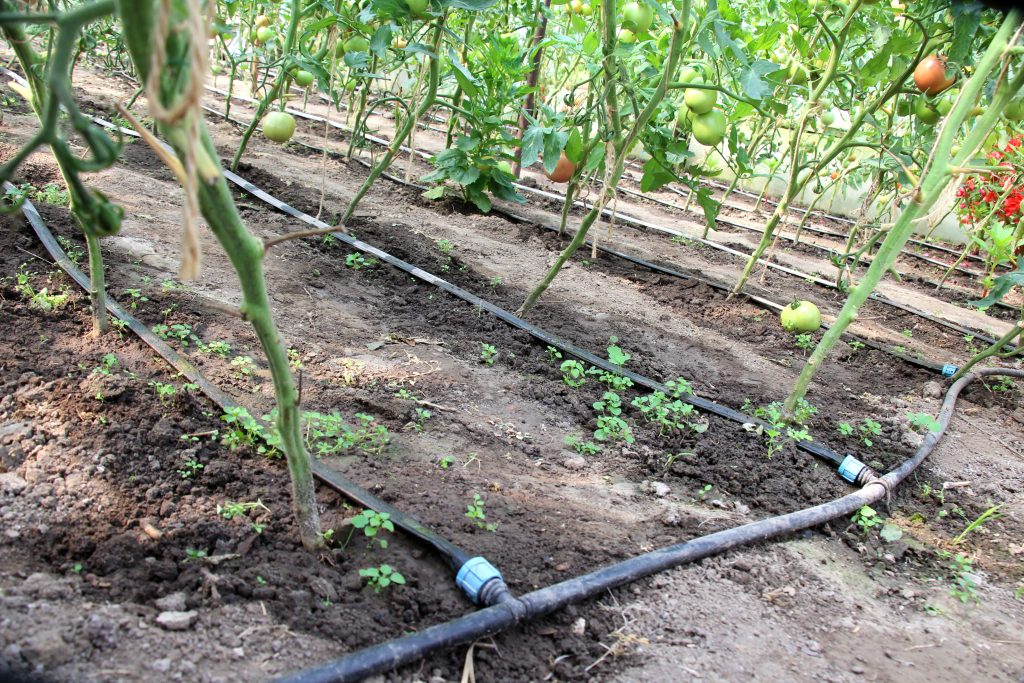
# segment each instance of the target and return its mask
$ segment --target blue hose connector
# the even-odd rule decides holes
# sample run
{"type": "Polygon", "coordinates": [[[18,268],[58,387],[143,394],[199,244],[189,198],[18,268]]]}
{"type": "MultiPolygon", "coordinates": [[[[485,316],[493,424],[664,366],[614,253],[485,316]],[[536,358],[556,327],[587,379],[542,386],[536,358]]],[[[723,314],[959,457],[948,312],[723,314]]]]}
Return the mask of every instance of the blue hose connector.
{"type": "Polygon", "coordinates": [[[952,377],[957,372],[959,368],[957,366],[950,364],[944,364],[942,368],[941,373],[943,377],[952,377]]]}
{"type": "Polygon", "coordinates": [[[838,473],[846,480],[851,483],[856,483],[861,473],[868,466],[851,455],[847,455],[839,466],[838,473]]]}
{"type": "Polygon", "coordinates": [[[456,575],[456,583],[474,603],[479,604],[481,591],[485,585],[494,579],[503,580],[501,573],[488,561],[482,557],[474,557],[463,564],[456,575]]]}

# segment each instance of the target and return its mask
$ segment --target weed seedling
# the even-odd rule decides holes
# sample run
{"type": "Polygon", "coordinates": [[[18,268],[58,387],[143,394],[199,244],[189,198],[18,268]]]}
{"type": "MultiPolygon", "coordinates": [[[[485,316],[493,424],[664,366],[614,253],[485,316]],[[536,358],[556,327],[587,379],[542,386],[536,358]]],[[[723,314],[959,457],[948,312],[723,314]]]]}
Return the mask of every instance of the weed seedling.
{"type": "Polygon", "coordinates": [[[497,357],[498,353],[497,349],[492,345],[485,343],[481,343],[480,361],[489,366],[493,365],[497,357]]]}
{"type": "Polygon", "coordinates": [[[800,334],[795,336],[795,343],[797,347],[805,351],[813,350],[816,344],[812,335],[810,334],[800,334]]]}
{"type": "Polygon", "coordinates": [[[435,241],[435,244],[441,253],[445,255],[450,255],[453,251],[455,247],[454,243],[447,239],[440,239],[435,241]]]}
{"type": "Polygon", "coordinates": [[[370,567],[359,570],[359,575],[367,580],[367,585],[373,588],[375,593],[379,594],[383,590],[393,584],[398,585],[404,585],[406,581],[405,577],[400,573],[396,571],[386,564],[382,564],[377,567],[370,567]]]}
{"type": "Polygon", "coordinates": [[[269,513],[269,509],[264,505],[260,499],[254,502],[239,502],[225,501],[224,505],[218,504],[216,509],[217,513],[225,519],[231,520],[238,516],[242,516],[253,510],[263,510],[269,513]]]}
{"type": "Polygon", "coordinates": [[[194,561],[200,560],[204,558],[208,555],[207,551],[202,549],[186,548],[186,557],[185,562],[194,561]]]}
{"type": "Polygon", "coordinates": [[[585,368],[581,362],[574,360],[566,360],[560,366],[560,370],[563,374],[563,382],[568,386],[572,388],[578,388],[584,385],[586,381],[586,372],[585,368]]]}
{"type": "Polygon", "coordinates": [[[448,469],[455,463],[456,459],[451,455],[446,455],[439,458],[438,464],[441,469],[448,469]]]}
{"type": "Polygon", "coordinates": [[[415,432],[422,432],[426,421],[432,416],[432,412],[424,408],[418,407],[415,410],[416,418],[407,425],[415,432]]]}
{"type": "Polygon", "coordinates": [[[953,545],[960,545],[970,533],[978,529],[988,521],[999,519],[1002,516],[998,512],[1002,504],[990,507],[986,510],[978,517],[969,523],[965,529],[952,541],[953,545]]]}
{"type": "Polygon", "coordinates": [[[149,386],[153,387],[159,400],[162,404],[166,405],[173,399],[177,392],[176,387],[172,384],[159,382],[154,380],[149,383],[149,386]]]}
{"type": "Polygon", "coordinates": [[[394,526],[389,513],[381,513],[371,510],[365,510],[351,518],[351,524],[355,530],[362,530],[364,537],[369,539],[368,547],[372,548],[375,540],[382,550],[388,548],[388,541],[380,536],[381,532],[394,533],[394,526]]]}
{"type": "Polygon", "coordinates": [[[137,310],[138,306],[141,304],[149,301],[148,297],[143,295],[140,289],[125,289],[124,293],[130,296],[129,308],[133,311],[137,310]]]}
{"type": "Polygon", "coordinates": [[[848,346],[855,352],[859,351],[865,348],[865,344],[859,341],[854,340],[848,343],[848,346]]]}
{"type": "Polygon", "coordinates": [[[499,276],[494,276],[489,282],[490,287],[495,291],[502,283],[502,278],[499,276]]]}
{"type": "Polygon", "coordinates": [[[203,464],[194,459],[190,459],[184,463],[181,469],[176,470],[182,479],[191,479],[196,477],[205,466],[203,464]]]}
{"type": "Polygon", "coordinates": [[[416,395],[404,388],[400,388],[395,394],[395,398],[404,400],[417,401],[420,399],[416,395]]]}
{"type": "Polygon", "coordinates": [[[109,376],[118,364],[118,358],[113,354],[106,354],[102,359],[100,365],[92,370],[92,374],[97,374],[107,376],[109,376]]]}
{"type": "MultiPolygon", "coordinates": [[[[972,601],[981,602],[977,592],[977,585],[973,576],[973,559],[963,554],[959,553],[951,557],[948,566],[952,583],[950,589],[950,595],[964,603],[972,601]]],[[[950,558],[950,553],[942,552],[943,557],[950,558]]]]}
{"type": "Polygon", "coordinates": [[[546,351],[547,359],[548,363],[553,363],[563,358],[562,353],[556,348],[552,346],[547,346],[546,351]]]}
{"type": "Polygon", "coordinates": [[[472,502],[468,503],[465,517],[469,518],[477,527],[491,532],[495,532],[498,524],[486,522],[485,503],[480,494],[474,494],[472,502]]]}
{"type": "Polygon", "coordinates": [[[346,258],[345,265],[354,270],[359,270],[363,268],[369,268],[375,266],[378,262],[377,260],[371,257],[369,258],[365,257],[359,252],[350,253],[346,258]]]}
{"type": "Polygon", "coordinates": [[[908,413],[906,416],[914,430],[920,432],[930,431],[931,432],[938,432],[942,429],[940,424],[932,415],[925,413],[908,413]]]}
{"type": "Polygon", "coordinates": [[[229,343],[218,340],[213,340],[201,350],[209,352],[225,358],[231,353],[231,348],[229,343]]]}
{"type": "Polygon", "coordinates": [[[239,355],[232,358],[230,365],[235,369],[236,378],[241,379],[245,379],[252,376],[255,368],[254,360],[249,356],[243,356],[239,355]]]}
{"type": "Polygon", "coordinates": [[[288,348],[287,353],[289,366],[292,372],[297,372],[303,368],[304,366],[299,353],[295,348],[288,348]]]}
{"type": "Polygon", "coordinates": [[[882,520],[878,516],[877,512],[869,506],[865,505],[858,510],[850,520],[861,529],[862,533],[867,534],[870,529],[882,524],[882,520]]]}
{"type": "Polygon", "coordinates": [[[579,455],[595,455],[601,451],[601,446],[590,441],[585,441],[580,437],[576,435],[567,435],[564,440],[564,444],[574,449],[579,455]]]}

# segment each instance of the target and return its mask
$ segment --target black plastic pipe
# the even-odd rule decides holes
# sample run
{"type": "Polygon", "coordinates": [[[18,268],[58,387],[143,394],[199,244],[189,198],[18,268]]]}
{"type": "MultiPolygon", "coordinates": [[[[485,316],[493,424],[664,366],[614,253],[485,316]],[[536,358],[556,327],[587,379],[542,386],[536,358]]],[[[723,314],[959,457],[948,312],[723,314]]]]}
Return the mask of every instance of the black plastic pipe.
{"type": "MultiPolygon", "coordinates": [[[[393,523],[403,531],[419,541],[435,549],[454,571],[458,571],[473,559],[472,555],[437,534],[417,520],[350,481],[339,473],[313,458],[311,464],[314,476],[329,487],[365,508],[389,514],[393,523]]],[[[106,299],[108,312],[126,322],[129,328],[140,338],[224,411],[239,406],[232,397],[211,382],[190,362],[152,332],[149,327],[132,315],[108,295],[106,299]]],[[[26,199],[22,206],[22,211],[44,247],[57,264],[83,289],[90,291],[90,279],[67,256],[48,228],[32,203],[26,199]]],[[[5,189],[13,186],[5,182],[5,189]]]]}
{"type": "Polygon", "coordinates": [[[498,604],[414,634],[359,651],[320,666],[278,679],[277,683],[340,683],[360,680],[416,661],[433,653],[493,635],[519,624],[598,595],[608,590],[666,570],[697,561],[743,545],[764,541],[813,527],[852,514],[861,508],[885,498],[931,453],[948,426],[959,394],[966,385],[984,375],[1001,375],[1024,378],[1024,370],[988,368],[968,374],[948,388],[938,419],[940,431],[929,433],[914,455],[889,474],[869,480],[860,490],[829,502],[791,513],[747,524],[660,549],[530,593],[518,598],[503,594],[498,604]]]}
{"type": "MultiPolygon", "coordinates": [[[[630,215],[605,208],[603,214],[639,228],[685,237],[689,240],[742,259],[748,258],[747,254],[714,241],[696,237],[687,236],[654,223],[630,215]]],[[[868,296],[871,300],[906,311],[940,326],[962,334],[969,334],[980,341],[993,345],[997,340],[993,337],[980,331],[974,330],[932,315],[911,306],[894,301],[875,291],[868,296]]],[[[835,284],[823,278],[777,263],[761,259],[760,263],[766,267],[813,283],[831,290],[838,290],[835,284]]],[[[340,124],[320,116],[288,108],[289,113],[314,122],[326,123],[340,130],[345,130],[340,124]]],[[[526,192],[553,200],[564,201],[564,196],[514,182],[515,187],[526,192]]],[[[386,146],[391,142],[385,139],[365,133],[364,138],[376,144],[386,146]]],[[[222,118],[226,118],[222,112],[204,105],[205,110],[222,118]]],[[[403,151],[414,152],[424,158],[430,158],[429,154],[403,147],[403,151]]],[[[227,96],[226,92],[210,86],[206,86],[208,90],[227,96]]],[[[233,99],[245,102],[254,101],[250,98],[234,95],[233,99]]],[[[587,205],[578,199],[574,205],[587,209],[587,205]]],[[[1008,343],[1004,348],[1011,350],[1016,348],[1008,343]]],[[[722,222],[728,223],[728,219],[721,219],[722,222]]]]}

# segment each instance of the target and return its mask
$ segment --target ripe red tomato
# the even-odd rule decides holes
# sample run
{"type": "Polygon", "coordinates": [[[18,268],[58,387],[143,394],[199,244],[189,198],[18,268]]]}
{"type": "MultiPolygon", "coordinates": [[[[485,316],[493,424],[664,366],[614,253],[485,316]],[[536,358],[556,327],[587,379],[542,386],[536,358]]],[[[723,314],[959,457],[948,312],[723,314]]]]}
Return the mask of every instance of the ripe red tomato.
{"type": "Polygon", "coordinates": [[[575,164],[568,159],[563,151],[554,169],[549,175],[545,170],[545,174],[552,182],[559,183],[564,183],[569,181],[575,170],[575,164]]]}
{"type": "Polygon", "coordinates": [[[933,96],[945,90],[955,83],[955,76],[947,79],[946,70],[946,61],[933,53],[921,61],[915,69],[914,74],[915,84],[921,92],[933,96]]]}

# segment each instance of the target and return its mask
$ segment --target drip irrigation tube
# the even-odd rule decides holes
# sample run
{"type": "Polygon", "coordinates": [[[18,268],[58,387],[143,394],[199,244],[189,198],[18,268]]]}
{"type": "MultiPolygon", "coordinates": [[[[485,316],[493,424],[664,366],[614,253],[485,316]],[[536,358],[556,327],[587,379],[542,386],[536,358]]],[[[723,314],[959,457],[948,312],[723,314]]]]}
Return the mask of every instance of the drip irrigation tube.
{"type": "MultiPolygon", "coordinates": [[[[629,378],[635,384],[651,390],[670,394],[670,390],[662,383],[613,364],[516,316],[512,313],[474,294],[365,242],[345,233],[336,231],[331,233],[334,238],[356,250],[373,255],[377,259],[432,285],[480,309],[485,310],[509,325],[529,334],[540,341],[603,370],[629,378]]],[[[285,203],[232,172],[225,170],[224,174],[226,178],[252,196],[311,227],[322,230],[331,229],[327,224],[285,203]]],[[[752,423],[765,424],[758,420],[737,410],[691,394],[681,399],[704,411],[740,424],[752,423]]],[[[799,442],[797,446],[813,455],[838,466],[845,461],[844,457],[822,445],[812,442],[799,442]]]]}
{"type": "MultiPolygon", "coordinates": [[[[315,459],[310,459],[314,476],[329,487],[365,508],[389,514],[394,524],[407,534],[437,551],[457,576],[456,581],[471,600],[479,602],[481,585],[479,579],[483,577],[500,578],[500,573],[483,558],[474,556],[439,535],[409,515],[355,484],[339,473],[315,459]]],[[[107,301],[108,312],[125,322],[135,334],[199,389],[224,412],[239,405],[233,398],[206,378],[194,365],[157,336],[143,323],[108,296],[107,301]]],[[[32,203],[26,199],[22,206],[22,211],[43,246],[58,265],[84,290],[90,291],[90,279],[67,256],[32,203]]],[[[5,182],[5,189],[13,186],[5,182]]]]}
{"type": "MultiPolygon", "coordinates": [[[[603,370],[629,378],[633,383],[651,390],[668,394],[672,391],[660,382],[613,364],[604,359],[530,323],[508,311],[474,294],[361,240],[339,231],[332,231],[331,236],[355,250],[373,255],[379,260],[440,289],[482,310],[486,310],[500,320],[542,342],[603,370]]],[[[795,443],[798,448],[835,466],[842,477],[852,483],[872,473],[868,467],[851,455],[843,456],[821,444],[803,441],[795,443]]],[[[330,230],[331,226],[287,204],[236,174],[225,168],[224,177],[247,193],[280,211],[318,230],[330,230]]],[[[690,395],[679,398],[703,411],[740,424],[755,424],[767,427],[767,423],[734,409],[695,395],[690,395]]],[[[92,117],[101,126],[135,136],[136,132],[119,127],[99,117],[92,117]]]]}
{"type": "Polygon", "coordinates": [[[742,525],[653,551],[535,591],[517,598],[505,591],[499,595],[497,604],[417,633],[361,650],[325,664],[278,679],[277,683],[340,683],[360,680],[419,660],[435,652],[475,641],[598,595],[608,590],[669,569],[692,563],[743,545],[770,540],[847,516],[886,497],[917,468],[932,451],[948,427],[959,393],[971,382],[987,374],[1024,378],[1024,370],[988,368],[967,375],[949,387],[937,419],[941,430],[928,433],[914,455],[888,474],[870,479],[858,490],[840,498],[795,512],[742,525]]]}
{"type": "MultiPolygon", "coordinates": [[[[844,333],[844,339],[861,343],[869,347],[889,354],[904,361],[949,377],[958,369],[955,365],[925,360],[906,353],[901,353],[887,345],[848,333],[844,333]]],[[[688,274],[646,261],[637,257],[603,247],[599,245],[598,250],[656,272],[675,277],[692,279],[706,284],[719,291],[730,292],[729,286],[692,274],[688,274]]],[[[499,206],[493,206],[492,211],[524,224],[536,224],[549,231],[558,232],[557,228],[520,215],[512,211],[499,206]]],[[[785,306],[744,291],[742,295],[752,301],[777,312],[785,306]]],[[[293,139],[289,143],[320,153],[326,153],[331,156],[342,157],[342,153],[323,148],[293,139]]],[[[244,121],[227,116],[215,109],[206,105],[202,105],[204,110],[240,127],[246,125],[244,121]]],[[[423,190],[428,188],[385,172],[381,175],[392,181],[405,186],[423,190]]],[[[369,162],[354,156],[353,160],[365,166],[370,166],[369,162]]],[[[93,119],[102,125],[109,125],[97,116],[93,119]]],[[[823,329],[829,329],[832,325],[822,322],[823,329]]],[[[325,121],[313,115],[308,116],[313,120],[325,121]]],[[[976,337],[985,341],[984,334],[976,337]]],[[[585,246],[592,246],[591,242],[587,241],[585,246]]],[[[922,311],[920,317],[928,317],[922,311]]],[[[941,325],[942,321],[935,319],[936,323],[941,325]]],[[[374,143],[378,140],[368,136],[374,143]]],[[[739,255],[726,247],[721,247],[739,255]]]]}
{"type": "MultiPolygon", "coordinates": [[[[331,236],[356,250],[372,254],[380,260],[469,303],[492,314],[497,318],[545,343],[603,370],[629,378],[636,385],[667,394],[672,393],[664,384],[613,364],[520,318],[500,307],[371,245],[342,232],[333,231],[331,236]]],[[[843,456],[817,442],[797,441],[796,447],[835,466],[841,477],[852,483],[857,483],[866,477],[875,475],[870,468],[852,455],[843,456]]],[[[318,230],[331,229],[327,224],[283,202],[234,173],[224,169],[225,178],[258,199],[318,230]]],[[[768,427],[767,423],[734,409],[694,395],[687,395],[680,399],[701,410],[740,424],[753,424],[768,427]]],[[[120,127],[99,117],[92,117],[93,121],[104,127],[137,137],[136,131],[120,127]]],[[[943,375],[950,376],[958,369],[950,364],[943,368],[943,375]]]]}
{"type": "MultiPolygon", "coordinates": [[[[714,241],[688,235],[605,207],[601,214],[638,227],[685,238],[742,259],[748,259],[749,255],[714,241]]],[[[972,335],[975,339],[993,345],[997,339],[980,331],[968,328],[930,314],[909,305],[896,302],[876,292],[869,294],[871,300],[909,312],[935,324],[965,335],[972,335]]],[[[832,282],[805,272],[759,258],[759,263],[765,267],[785,273],[833,290],[839,289],[832,282]]],[[[286,107],[285,111],[301,118],[321,123],[345,132],[352,133],[339,123],[324,117],[292,108],[286,107]]],[[[565,201],[565,196],[513,182],[516,189],[557,201],[565,201]]],[[[253,98],[228,93],[212,86],[205,86],[209,91],[247,103],[255,102],[253,98]]],[[[363,138],[375,144],[386,146],[390,144],[389,140],[368,134],[362,134],[363,138]]],[[[430,158],[427,153],[402,145],[400,151],[413,153],[423,158],[430,158]]],[[[222,118],[232,120],[217,109],[203,105],[205,110],[222,118]]],[[[576,199],[574,205],[589,211],[587,203],[576,199]]],[[[1014,346],[1007,344],[1003,348],[1013,350],[1014,346]]]]}

